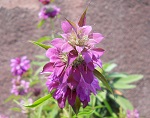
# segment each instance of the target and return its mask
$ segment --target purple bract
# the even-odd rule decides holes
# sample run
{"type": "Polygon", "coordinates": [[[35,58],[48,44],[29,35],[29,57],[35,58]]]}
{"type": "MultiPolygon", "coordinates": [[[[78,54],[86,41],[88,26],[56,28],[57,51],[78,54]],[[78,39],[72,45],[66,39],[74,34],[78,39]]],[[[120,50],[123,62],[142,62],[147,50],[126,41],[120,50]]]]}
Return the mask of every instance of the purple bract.
{"type": "Polygon", "coordinates": [[[19,57],[14,59],[11,59],[11,72],[14,74],[12,75],[19,76],[17,75],[22,76],[30,67],[30,61],[26,58],[28,57],[24,56],[20,58],[19,57]]]}

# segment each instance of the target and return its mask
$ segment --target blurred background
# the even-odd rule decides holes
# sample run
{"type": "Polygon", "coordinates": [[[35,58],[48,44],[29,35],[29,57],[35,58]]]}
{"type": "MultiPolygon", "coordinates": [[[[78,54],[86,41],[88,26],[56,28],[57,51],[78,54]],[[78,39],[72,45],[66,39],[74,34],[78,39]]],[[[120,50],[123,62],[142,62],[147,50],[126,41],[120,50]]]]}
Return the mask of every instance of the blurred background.
{"type": "MultiPolygon", "coordinates": [[[[137,87],[134,89],[125,91],[125,96],[132,102],[135,108],[139,110],[141,116],[145,118],[149,118],[150,112],[150,72],[150,32],[150,0],[93,0],[90,5],[87,14],[87,24],[92,25],[93,27],[93,31],[102,33],[106,39],[99,45],[105,49],[105,53],[102,58],[103,62],[114,62],[118,64],[118,66],[115,71],[121,72],[125,72],[129,74],[143,74],[144,78],[136,83],[137,87]]],[[[38,0],[0,0],[0,91],[0,112],[8,116],[12,116],[12,118],[19,118],[21,114],[12,112],[8,109],[13,105],[9,103],[5,104],[2,102],[10,95],[11,83],[12,76],[10,72],[10,59],[20,56],[27,55],[30,60],[34,60],[34,55],[43,54],[46,52],[42,49],[28,42],[30,40],[36,40],[42,36],[46,36],[51,34],[51,25],[45,25],[41,28],[37,30],[37,25],[39,20],[38,15],[41,5],[38,0]]],[[[80,16],[85,8],[86,8],[87,2],[86,0],[56,0],[56,4],[61,8],[62,17],[56,21],[56,32],[61,32],[60,22],[66,17],[73,21],[77,21],[80,16]]]]}

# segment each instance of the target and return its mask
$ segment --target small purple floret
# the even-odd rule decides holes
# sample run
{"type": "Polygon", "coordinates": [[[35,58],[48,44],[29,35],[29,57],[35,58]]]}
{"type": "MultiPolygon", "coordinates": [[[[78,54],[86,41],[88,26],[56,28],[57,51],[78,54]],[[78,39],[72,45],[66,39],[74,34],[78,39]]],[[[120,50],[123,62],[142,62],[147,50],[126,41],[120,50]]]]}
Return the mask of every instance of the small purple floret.
{"type": "Polygon", "coordinates": [[[13,59],[11,59],[11,66],[10,64],[11,68],[11,72],[12,72],[14,76],[22,76],[26,71],[27,73],[27,69],[28,71],[30,67],[30,61],[26,58],[28,57],[25,56],[21,57],[20,59],[20,57],[13,59]]]}
{"type": "Polygon", "coordinates": [[[139,114],[138,110],[134,109],[136,110],[130,111],[132,110],[127,110],[127,118],[139,118],[139,114]]]}
{"type": "Polygon", "coordinates": [[[27,82],[23,80],[17,79],[13,79],[12,82],[13,86],[12,84],[11,94],[12,93],[16,95],[24,95],[28,92],[29,86],[29,82],[27,82]]]}

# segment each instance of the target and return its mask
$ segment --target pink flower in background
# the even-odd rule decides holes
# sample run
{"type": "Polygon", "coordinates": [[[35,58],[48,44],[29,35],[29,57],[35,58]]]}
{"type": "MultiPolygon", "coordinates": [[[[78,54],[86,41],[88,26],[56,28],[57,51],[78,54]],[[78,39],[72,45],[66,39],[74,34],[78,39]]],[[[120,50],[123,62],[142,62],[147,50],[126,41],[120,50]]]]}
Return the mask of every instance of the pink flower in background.
{"type": "Polygon", "coordinates": [[[0,114],[0,118],[10,118],[4,115],[0,114]]]}
{"type": "Polygon", "coordinates": [[[132,111],[128,110],[127,111],[127,118],[139,118],[139,114],[138,109],[137,111],[136,109],[132,111]]]}
{"type": "Polygon", "coordinates": [[[59,14],[60,10],[61,9],[53,5],[47,5],[49,6],[44,6],[39,13],[39,18],[45,20],[49,18],[53,18],[59,14]]]}
{"type": "Polygon", "coordinates": [[[97,66],[102,67],[102,62],[101,64],[100,57],[104,54],[104,50],[100,48],[95,48],[95,45],[99,43],[103,38],[103,36],[99,33],[93,33],[91,32],[92,28],[91,26],[87,26],[83,23],[85,25],[79,25],[69,21],[64,21],[66,22],[62,22],[62,24],[63,34],[61,34],[62,38],[56,38],[51,41],[51,45],[54,47],[48,49],[46,53],[46,55],[50,60],[50,62],[45,65],[43,69],[42,73],[48,73],[52,74],[48,77],[48,79],[46,83],[47,86],[49,91],[55,90],[53,94],[54,99],[56,99],[60,108],[64,108],[66,100],[68,100],[68,103],[72,106],[74,106],[77,98],[83,103],[83,107],[86,107],[90,101],[90,97],[91,93],[95,94],[96,96],[97,90],[101,90],[100,89],[99,83],[93,72],[94,70],[97,66]]]}
{"type": "MultiPolygon", "coordinates": [[[[25,107],[25,105],[31,105],[33,102],[34,101],[30,98],[26,100],[21,100],[20,104],[21,110],[22,108],[22,113],[26,114],[32,111],[31,110],[31,109],[25,107]]],[[[34,110],[33,108],[32,110],[34,110]]]]}
{"type": "Polygon", "coordinates": [[[44,5],[45,5],[49,4],[51,0],[38,0],[44,5]]]}
{"type": "Polygon", "coordinates": [[[16,78],[18,79],[13,79],[12,81],[13,87],[12,85],[11,93],[15,94],[16,95],[24,95],[28,92],[29,86],[30,83],[23,80],[20,80],[20,78],[16,78]]]}
{"type": "Polygon", "coordinates": [[[22,57],[20,59],[20,57],[13,59],[11,59],[11,72],[14,74],[12,75],[18,76],[16,75],[22,76],[26,71],[27,73],[27,69],[28,71],[30,67],[30,61],[26,58],[28,57],[24,56],[22,57]]]}

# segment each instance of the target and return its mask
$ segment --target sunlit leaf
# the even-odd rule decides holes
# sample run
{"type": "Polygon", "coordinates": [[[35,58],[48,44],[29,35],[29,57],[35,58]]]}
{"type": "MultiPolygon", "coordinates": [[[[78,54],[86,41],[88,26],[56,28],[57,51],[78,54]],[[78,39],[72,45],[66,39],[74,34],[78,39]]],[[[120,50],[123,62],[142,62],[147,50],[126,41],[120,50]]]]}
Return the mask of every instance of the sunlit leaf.
{"type": "Polygon", "coordinates": [[[131,85],[123,83],[117,82],[115,82],[112,84],[113,88],[120,89],[132,89],[136,87],[136,85],[131,85]]]}
{"type": "Polygon", "coordinates": [[[50,40],[51,40],[53,39],[49,36],[45,36],[40,38],[35,42],[40,42],[40,43],[50,40]]]}
{"type": "Polygon", "coordinates": [[[50,46],[48,45],[43,44],[39,42],[33,41],[29,41],[32,43],[39,46],[40,47],[46,49],[46,50],[50,48],[50,46]]]}
{"type": "Polygon", "coordinates": [[[95,69],[94,70],[94,74],[101,82],[102,80],[102,82],[111,93],[113,93],[112,89],[109,84],[107,80],[105,78],[100,72],[95,69]]]}
{"type": "Polygon", "coordinates": [[[126,77],[121,78],[116,82],[121,83],[130,83],[135,82],[143,78],[143,75],[129,75],[126,77]]]}
{"type": "Polygon", "coordinates": [[[127,77],[127,74],[121,73],[110,73],[112,74],[108,74],[108,78],[122,78],[127,77]]]}
{"type": "Polygon", "coordinates": [[[109,72],[114,69],[117,65],[118,64],[112,63],[105,63],[107,64],[103,64],[103,69],[105,72],[109,72]]]}
{"type": "Polygon", "coordinates": [[[41,22],[40,20],[37,26],[37,28],[41,28],[45,22],[45,20],[41,20],[41,22]]]}
{"type": "Polygon", "coordinates": [[[33,108],[39,105],[52,97],[51,94],[49,94],[37,100],[31,105],[28,105],[24,107],[33,108]]]}

